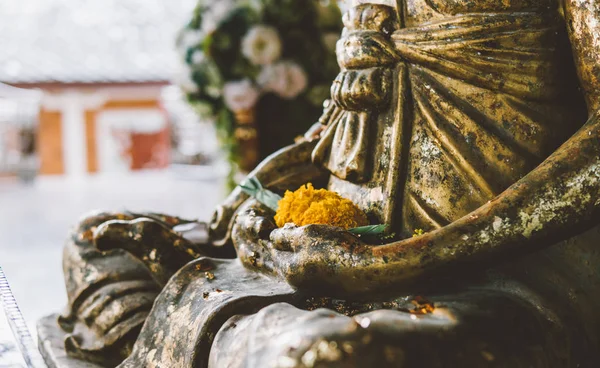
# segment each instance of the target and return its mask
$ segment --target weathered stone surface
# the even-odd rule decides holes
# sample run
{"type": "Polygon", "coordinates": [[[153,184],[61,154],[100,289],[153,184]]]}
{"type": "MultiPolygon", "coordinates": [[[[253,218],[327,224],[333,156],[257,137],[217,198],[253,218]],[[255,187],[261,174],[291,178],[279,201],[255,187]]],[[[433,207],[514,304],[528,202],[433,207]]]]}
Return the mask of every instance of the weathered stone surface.
{"type": "MultiPolygon", "coordinates": [[[[130,308],[105,309],[107,313],[88,313],[78,300],[88,299],[105,307],[102,275],[111,274],[116,284],[125,280],[116,267],[100,274],[92,272],[114,253],[100,254],[83,262],[66,262],[67,284],[77,284],[79,292],[70,294],[72,317],[94,333],[99,347],[89,357],[111,367],[115,348],[125,360],[120,367],[258,367],[273,365],[294,367],[375,365],[380,366],[525,366],[541,367],[598,366],[600,362],[600,279],[597,228],[584,232],[600,223],[600,40],[600,3],[590,0],[403,0],[358,1],[344,18],[345,28],[337,50],[341,73],[332,86],[332,99],[318,125],[301,141],[269,157],[251,174],[272,190],[281,191],[311,181],[354,201],[374,223],[386,223],[391,234],[380,242],[372,242],[327,224],[273,226],[273,213],[236,189],[214,213],[207,244],[190,243],[176,231],[170,217],[117,214],[117,218],[83,221],[74,239],[86,240],[91,252],[115,250],[130,267],[139,260],[149,272],[136,268],[135,276],[163,287],[129,355],[137,331],[133,323],[115,340],[108,339],[112,327],[131,317],[130,308]],[[238,260],[212,259],[201,256],[233,253],[234,246],[238,260]],[[343,312],[308,311],[318,304],[343,312]],[[416,304],[412,311],[406,306],[411,298],[416,304]],[[575,69],[569,55],[574,50],[575,69]],[[97,230],[85,228],[92,221],[97,230]],[[298,296],[313,297],[305,303],[298,296]],[[240,356],[228,354],[238,348],[240,356]]],[[[66,250],[73,259],[85,254],[66,250]]],[[[75,346],[72,355],[87,352],[75,346]]]]}
{"type": "Polygon", "coordinates": [[[53,314],[41,319],[37,324],[38,342],[39,348],[45,361],[49,368],[101,368],[101,366],[68,356],[65,348],[64,341],[66,337],[66,333],[57,325],[58,314],[53,314]]]}
{"type": "Polygon", "coordinates": [[[232,316],[236,314],[256,311],[270,304],[283,301],[292,302],[297,298],[295,292],[287,283],[261,275],[244,268],[239,260],[221,260],[206,258],[200,258],[189,263],[174,275],[157,299],[153,309],[141,331],[132,353],[119,367],[124,368],[151,367],[206,367],[210,350],[214,337],[223,323],[232,316]]]}

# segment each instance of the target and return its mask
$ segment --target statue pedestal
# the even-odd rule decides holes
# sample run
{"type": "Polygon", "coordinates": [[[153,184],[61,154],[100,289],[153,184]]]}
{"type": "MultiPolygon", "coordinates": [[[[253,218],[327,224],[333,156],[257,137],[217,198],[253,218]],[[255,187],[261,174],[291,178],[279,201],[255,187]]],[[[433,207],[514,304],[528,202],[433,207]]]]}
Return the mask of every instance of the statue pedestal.
{"type": "Polygon", "coordinates": [[[58,314],[53,314],[43,318],[38,321],[37,326],[38,339],[39,349],[45,361],[49,368],[102,368],[101,366],[67,356],[64,346],[65,332],[61,330],[57,323],[58,314]]]}

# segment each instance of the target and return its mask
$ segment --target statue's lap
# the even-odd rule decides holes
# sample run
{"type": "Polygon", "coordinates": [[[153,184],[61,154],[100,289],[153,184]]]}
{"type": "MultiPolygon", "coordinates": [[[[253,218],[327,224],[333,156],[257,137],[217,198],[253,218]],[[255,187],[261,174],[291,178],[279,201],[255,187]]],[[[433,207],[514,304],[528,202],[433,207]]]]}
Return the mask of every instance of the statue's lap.
{"type": "Polygon", "coordinates": [[[135,367],[153,362],[159,366],[191,366],[208,362],[210,367],[267,366],[277,361],[282,366],[412,366],[416,364],[427,366],[476,366],[547,367],[586,366],[593,360],[588,347],[596,343],[587,339],[600,324],[596,311],[600,304],[600,278],[591,267],[580,267],[575,273],[568,270],[586,257],[589,265],[600,259],[600,252],[594,250],[594,240],[600,233],[600,226],[582,235],[503,267],[463,275],[455,274],[455,279],[432,280],[409,292],[393,292],[364,301],[311,296],[291,289],[286,283],[243,268],[238,260],[224,261],[205,259],[193,261],[175,275],[160,295],[131,355],[121,367],[135,367]],[[203,269],[211,269],[215,277],[207,281],[203,269]],[[572,341],[578,341],[582,346],[572,346],[572,341]]]}

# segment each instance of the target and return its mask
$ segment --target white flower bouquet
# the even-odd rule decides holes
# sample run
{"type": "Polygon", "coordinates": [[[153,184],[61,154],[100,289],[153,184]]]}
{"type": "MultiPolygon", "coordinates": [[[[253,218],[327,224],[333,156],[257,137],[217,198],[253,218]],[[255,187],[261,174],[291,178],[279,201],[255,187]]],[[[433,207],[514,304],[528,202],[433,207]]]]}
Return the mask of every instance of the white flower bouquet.
{"type": "Polygon", "coordinates": [[[178,39],[178,45],[185,62],[177,82],[185,91],[189,100],[201,115],[216,122],[222,142],[229,152],[231,162],[248,171],[255,163],[243,158],[251,157],[257,161],[279,148],[290,143],[312,125],[321,113],[323,101],[329,97],[329,86],[339,71],[335,55],[335,45],[342,27],[340,11],[334,0],[202,0],[198,5],[192,19],[178,39]],[[254,149],[259,152],[244,152],[248,149],[254,149]],[[252,144],[240,140],[252,140],[252,144]]]}

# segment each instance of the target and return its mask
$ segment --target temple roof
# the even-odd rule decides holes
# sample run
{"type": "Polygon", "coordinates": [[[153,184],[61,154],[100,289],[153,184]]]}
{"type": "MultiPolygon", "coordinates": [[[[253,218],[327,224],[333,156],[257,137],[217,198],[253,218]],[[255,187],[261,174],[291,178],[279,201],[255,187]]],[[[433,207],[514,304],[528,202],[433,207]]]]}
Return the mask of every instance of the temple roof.
{"type": "Polygon", "coordinates": [[[0,82],[19,84],[50,83],[119,83],[164,82],[171,78],[178,65],[175,47],[175,37],[192,13],[197,0],[21,0],[17,1],[2,1],[0,12],[0,82]]]}

